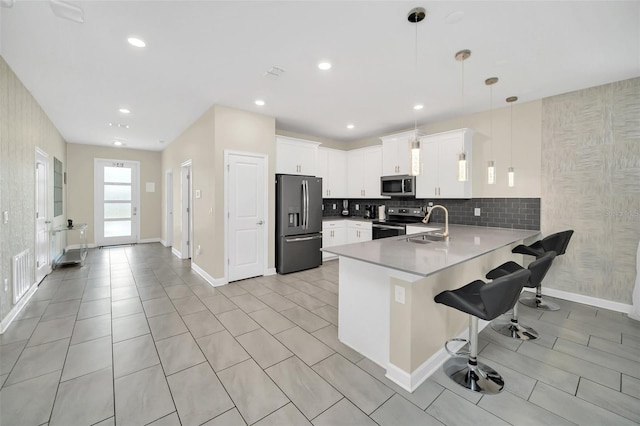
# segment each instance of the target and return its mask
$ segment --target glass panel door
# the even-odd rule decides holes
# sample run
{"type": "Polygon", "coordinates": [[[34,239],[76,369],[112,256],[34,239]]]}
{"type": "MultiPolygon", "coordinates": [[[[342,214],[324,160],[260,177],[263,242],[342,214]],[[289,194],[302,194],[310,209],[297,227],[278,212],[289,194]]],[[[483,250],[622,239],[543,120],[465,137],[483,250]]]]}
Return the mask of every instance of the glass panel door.
{"type": "Polygon", "coordinates": [[[111,160],[96,160],[96,215],[95,232],[97,245],[129,244],[137,242],[137,226],[138,162],[111,160]]]}

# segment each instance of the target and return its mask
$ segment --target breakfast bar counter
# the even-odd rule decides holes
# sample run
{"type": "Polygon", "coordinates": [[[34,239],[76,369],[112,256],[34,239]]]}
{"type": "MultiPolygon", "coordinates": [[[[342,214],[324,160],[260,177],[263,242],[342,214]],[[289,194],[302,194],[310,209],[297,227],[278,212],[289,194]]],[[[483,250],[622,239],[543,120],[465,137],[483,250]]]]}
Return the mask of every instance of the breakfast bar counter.
{"type": "Polygon", "coordinates": [[[459,336],[466,337],[468,316],[435,303],[433,299],[440,292],[457,288],[477,279],[483,279],[485,274],[499,264],[512,260],[522,263],[523,257],[510,252],[518,244],[527,243],[538,235],[539,231],[454,225],[449,225],[449,240],[437,240],[437,230],[443,229],[445,225],[427,224],[424,233],[400,236],[322,249],[339,256],[339,319],[338,336],[341,341],[386,369],[386,377],[411,392],[448,358],[443,346],[446,340],[459,336]]]}

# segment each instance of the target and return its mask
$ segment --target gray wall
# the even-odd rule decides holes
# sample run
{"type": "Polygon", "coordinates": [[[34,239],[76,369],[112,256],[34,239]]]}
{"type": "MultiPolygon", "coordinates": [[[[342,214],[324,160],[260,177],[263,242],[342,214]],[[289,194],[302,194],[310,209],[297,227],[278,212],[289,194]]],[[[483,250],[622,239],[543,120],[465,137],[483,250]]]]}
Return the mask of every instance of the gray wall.
{"type": "Polygon", "coordinates": [[[574,229],[575,233],[565,256],[558,258],[545,280],[545,285],[552,288],[604,299],[630,304],[636,272],[636,252],[640,238],[640,78],[628,80],[543,99],[542,120],[541,228],[544,235],[566,229],[574,229]]]}

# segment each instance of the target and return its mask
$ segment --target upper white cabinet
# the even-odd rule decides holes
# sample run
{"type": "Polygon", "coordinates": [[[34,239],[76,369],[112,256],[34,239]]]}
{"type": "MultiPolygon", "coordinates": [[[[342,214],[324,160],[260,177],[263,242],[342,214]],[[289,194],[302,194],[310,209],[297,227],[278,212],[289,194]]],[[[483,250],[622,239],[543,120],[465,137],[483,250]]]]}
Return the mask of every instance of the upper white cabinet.
{"type": "MultiPolygon", "coordinates": [[[[414,130],[405,132],[381,137],[383,158],[382,167],[382,176],[395,175],[405,175],[410,173],[410,157],[411,141],[417,134],[414,130]]],[[[418,131],[417,136],[420,137],[424,135],[424,132],[418,131]]]]}
{"type": "Polygon", "coordinates": [[[348,198],[389,198],[380,196],[380,178],[382,175],[382,146],[373,146],[371,147],[352,150],[347,153],[348,170],[347,173],[347,186],[348,198]]]}
{"type": "Polygon", "coordinates": [[[469,129],[460,129],[421,137],[421,173],[416,178],[416,198],[472,198],[472,183],[470,178],[472,174],[471,166],[472,162],[472,137],[473,131],[469,129]],[[459,154],[464,150],[466,154],[467,163],[469,168],[468,174],[469,180],[462,182],[457,180],[459,154]]]}
{"type": "Polygon", "coordinates": [[[316,176],[317,172],[317,159],[318,147],[321,143],[281,136],[276,136],[276,173],[316,176]]]}
{"type": "Polygon", "coordinates": [[[322,190],[323,198],[347,198],[347,152],[330,148],[318,147],[317,176],[322,177],[322,190]]]}

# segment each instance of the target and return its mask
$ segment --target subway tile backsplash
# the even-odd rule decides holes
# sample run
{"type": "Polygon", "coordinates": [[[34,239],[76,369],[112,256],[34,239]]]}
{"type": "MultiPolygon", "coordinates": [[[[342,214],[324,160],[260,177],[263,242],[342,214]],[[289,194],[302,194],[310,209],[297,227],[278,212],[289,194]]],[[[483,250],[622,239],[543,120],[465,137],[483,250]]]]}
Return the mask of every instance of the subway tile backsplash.
{"type": "MultiPolygon", "coordinates": [[[[397,206],[426,206],[429,202],[445,206],[449,212],[449,223],[456,224],[517,229],[540,230],[540,198],[484,198],[462,199],[440,199],[436,200],[407,198],[395,198],[390,200],[370,199],[361,199],[349,200],[349,209],[351,217],[364,217],[365,205],[373,205],[378,206],[383,204],[388,207],[397,206]],[[474,216],[475,208],[480,208],[481,216],[474,216]]],[[[344,199],[323,199],[324,208],[323,216],[340,216],[344,199]],[[336,209],[332,208],[335,203],[336,209]]],[[[438,209],[433,213],[431,221],[436,222],[444,222],[444,212],[438,209]]]]}

